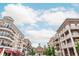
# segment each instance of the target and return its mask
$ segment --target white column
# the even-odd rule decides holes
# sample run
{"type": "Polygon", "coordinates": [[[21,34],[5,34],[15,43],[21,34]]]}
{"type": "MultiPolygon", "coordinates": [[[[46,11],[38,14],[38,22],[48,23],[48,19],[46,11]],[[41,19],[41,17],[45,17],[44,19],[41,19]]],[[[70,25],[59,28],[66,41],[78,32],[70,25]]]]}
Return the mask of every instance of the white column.
{"type": "MultiPolygon", "coordinates": [[[[67,45],[67,40],[65,40],[67,50],[68,54],[69,57],[70,55],[69,49],[67,45]]],[[[65,32],[64,35],[66,38],[65,32]]]]}
{"type": "Polygon", "coordinates": [[[64,56],[65,56],[64,49],[61,41],[61,52],[63,55],[64,56]]]}
{"type": "Polygon", "coordinates": [[[62,39],[59,33],[60,41],[59,39],[60,45],[60,50],[61,48],[60,52],[61,50],[61,56],[63,54],[64,56],[63,52],[64,54],[62,47],[62,42],[61,41],[62,39]]]}
{"type": "Polygon", "coordinates": [[[62,49],[63,56],[65,56],[64,51],[64,49],[62,49]]]}
{"type": "Polygon", "coordinates": [[[73,47],[75,55],[76,56],[78,56],[75,46],[74,39],[73,41],[72,35],[70,29],[71,28],[68,29],[71,40],[73,47]]]}
{"type": "Polygon", "coordinates": [[[67,45],[67,41],[64,42],[66,42],[67,52],[68,52],[68,56],[70,56],[70,54],[69,49],[67,45]]]}

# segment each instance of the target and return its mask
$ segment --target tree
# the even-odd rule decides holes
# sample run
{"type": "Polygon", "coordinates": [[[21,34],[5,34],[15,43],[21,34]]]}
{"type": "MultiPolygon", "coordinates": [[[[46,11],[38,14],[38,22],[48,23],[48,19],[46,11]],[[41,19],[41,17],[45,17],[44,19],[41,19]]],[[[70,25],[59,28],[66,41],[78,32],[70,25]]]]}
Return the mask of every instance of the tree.
{"type": "Polygon", "coordinates": [[[52,47],[52,55],[55,56],[55,49],[56,48],[52,47]]]}
{"type": "Polygon", "coordinates": [[[77,41],[76,48],[78,54],[79,56],[79,41],[78,43],[77,41]]]}
{"type": "Polygon", "coordinates": [[[43,54],[49,56],[53,55],[54,57],[55,55],[55,50],[53,46],[52,49],[49,45],[46,49],[45,47],[43,54]]]}
{"type": "Polygon", "coordinates": [[[35,55],[35,52],[33,48],[32,49],[28,51],[28,55],[33,55],[31,56],[35,55]]]}
{"type": "Polygon", "coordinates": [[[47,53],[48,56],[51,56],[52,55],[52,51],[50,46],[48,46],[47,53]]]}

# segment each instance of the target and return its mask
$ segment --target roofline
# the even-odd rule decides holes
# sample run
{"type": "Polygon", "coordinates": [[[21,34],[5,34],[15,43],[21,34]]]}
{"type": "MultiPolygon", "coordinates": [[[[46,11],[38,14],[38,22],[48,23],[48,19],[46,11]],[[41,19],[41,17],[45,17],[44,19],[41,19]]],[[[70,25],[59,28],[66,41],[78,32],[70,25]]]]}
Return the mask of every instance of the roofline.
{"type": "Polygon", "coordinates": [[[66,18],[65,20],[60,26],[57,31],[58,33],[62,27],[63,26],[67,25],[66,24],[66,22],[68,22],[72,20],[78,20],[79,22],[79,18],[66,18]]]}

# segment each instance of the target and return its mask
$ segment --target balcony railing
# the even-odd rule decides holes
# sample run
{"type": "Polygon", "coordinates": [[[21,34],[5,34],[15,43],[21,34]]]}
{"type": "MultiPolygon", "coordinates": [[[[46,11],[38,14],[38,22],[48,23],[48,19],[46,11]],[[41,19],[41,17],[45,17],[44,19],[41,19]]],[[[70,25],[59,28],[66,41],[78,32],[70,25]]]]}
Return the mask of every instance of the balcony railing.
{"type": "Polygon", "coordinates": [[[59,41],[55,41],[54,44],[60,43],[59,42],[59,41]]]}
{"type": "Polygon", "coordinates": [[[66,44],[61,44],[62,48],[66,48],[67,47],[66,44]]]}
{"type": "Polygon", "coordinates": [[[72,33],[72,36],[75,37],[79,37],[79,33],[72,33]]]}
{"type": "Polygon", "coordinates": [[[72,42],[68,43],[67,42],[67,47],[72,47],[73,46],[72,42]]]}
{"type": "Polygon", "coordinates": [[[63,41],[69,38],[71,36],[69,34],[64,37],[61,37],[61,40],[59,41],[63,41]]]}
{"type": "Polygon", "coordinates": [[[70,26],[71,29],[79,29],[79,26],[70,26]]]}
{"type": "Polygon", "coordinates": [[[9,27],[4,26],[0,26],[1,28],[5,28],[9,29],[14,33],[15,33],[14,29],[9,27]]]}
{"type": "Polygon", "coordinates": [[[10,35],[3,34],[1,35],[0,33],[0,36],[3,36],[8,37],[12,40],[14,40],[14,36],[10,35]]]}
{"type": "Polygon", "coordinates": [[[13,46],[8,43],[3,43],[2,41],[1,46],[6,46],[11,47],[13,46]]]}

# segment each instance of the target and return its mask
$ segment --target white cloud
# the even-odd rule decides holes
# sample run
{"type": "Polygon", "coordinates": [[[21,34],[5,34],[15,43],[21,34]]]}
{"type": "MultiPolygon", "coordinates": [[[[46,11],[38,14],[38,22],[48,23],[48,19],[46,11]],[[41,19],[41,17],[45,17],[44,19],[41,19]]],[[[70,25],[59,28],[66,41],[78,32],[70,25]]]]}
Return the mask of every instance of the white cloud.
{"type": "Polygon", "coordinates": [[[30,38],[31,41],[32,41],[32,43],[34,43],[33,46],[35,45],[35,48],[38,45],[38,43],[41,43],[42,45],[46,45],[46,44],[49,40],[50,37],[52,37],[55,34],[55,31],[52,30],[42,29],[42,30],[34,30],[34,29],[33,30],[26,30],[25,34],[26,33],[26,35],[28,38],[30,38]],[[36,44],[36,45],[35,45],[36,44]]]}
{"type": "MultiPolygon", "coordinates": [[[[34,24],[40,21],[46,21],[49,25],[58,24],[58,25],[62,23],[65,19],[69,17],[70,19],[70,17],[74,18],[78,18],[79,16],[79,14],[75,12],[73,8],[70,9],[70,10],[63,7],[61,7],[51,8],[47,10],[41,11],[34,10],[34,9],[27,6],[24,6],[20,4],[7,4],[9,5],[5,6],[5,10],[6,11],[2,12],[2,16],[8,15],[14,18],[16,23],[20,23],[21,25],[21,23],[34,24]],[[39,17],[40,12],[41,14],[39,17]]],[[[75,5],[75,4],[74,3],[74,5],[75,5]]],[[[77,3],[77,5],[78,5],[78,4],[77,3]]]]}
{"type": "Polygon", "coordinates": [[[40,39],[48,39],[52,36],[53,36],[54,33],[55,35],[55,31],[51,30],[48,30],[44,29],[42,30],[26,30],[26,35],[27,33],[30,37],[30,38],[42,40],[40,39]]]}
{"type": "Polygon", "coordinates": [[[43,45],[47,45],[47,40],[34,40],[32,45],[33,47],[37,47],[40,42],[40,44],[43,48],[45,46],[43,45]]]}
{"type": "Polygon", "coordinates": [[[15,22],[18,23],[23,23],[32,24],[36,23],[39,19],[37,15],[37,11],[36,11],[33,9],[27,6],[24,6],[20,4],[7,4],[9,5],[5,6],[5,10],[6,11],[2,12],[2,16],[6,16],[6,15],[10,16],[15,19],[15,22]]]}
{"type": "Polygon", "coordinates": [[[67,10],[63,8],[58,8],[60,9],[57,8],[53,9],[55,8],[44,11],[42,15],[41,14],[41,19],[42,19],[48,23],[50,25],[57,25],[55,24],[59,25],[62,24],[63,21],[67,18],[79,18],[79,14],[77,12],[76,13],[72,7],[71,9],[73,10],[67,10]]]}

